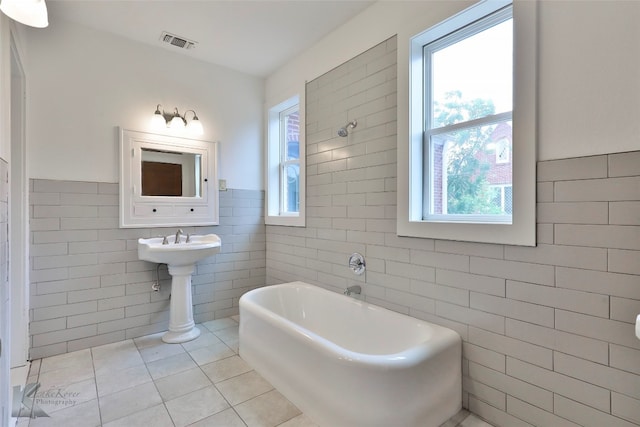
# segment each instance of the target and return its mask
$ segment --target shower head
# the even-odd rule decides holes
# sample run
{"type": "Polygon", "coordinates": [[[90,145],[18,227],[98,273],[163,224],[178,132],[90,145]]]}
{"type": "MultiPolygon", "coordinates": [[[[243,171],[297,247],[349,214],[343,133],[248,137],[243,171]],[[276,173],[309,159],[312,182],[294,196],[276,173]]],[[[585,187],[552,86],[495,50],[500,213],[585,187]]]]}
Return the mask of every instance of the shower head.
{"type": "Polygon", "coordinates": [[[337,131],[338,136],[343,137],[347,137],[349,133],[348,129],[350,128],[352,129],[356,127],[357,125],[357,121],[353,120],[337,131]]]}

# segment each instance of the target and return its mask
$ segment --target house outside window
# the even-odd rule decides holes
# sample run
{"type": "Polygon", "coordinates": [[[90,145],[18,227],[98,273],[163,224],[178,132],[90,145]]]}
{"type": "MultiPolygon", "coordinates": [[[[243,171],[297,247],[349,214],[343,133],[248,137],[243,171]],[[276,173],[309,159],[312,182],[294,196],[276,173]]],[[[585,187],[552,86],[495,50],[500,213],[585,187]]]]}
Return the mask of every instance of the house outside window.
{"type": "MultiPolygon", "coordinates": [[[[406,175],[400,174],[398,181],[398,234],[404,236],[529,245],[535,245],[535,105],[536,23],[537,7],[534,3],[495,0],[480,2],[409,39],[408,119],[407,146],[399,139],[399,171],[407,170],[406,175]]],[[[399,124],[403,113],[399,107],[399,124]]]]}
{"type": "Polygon", "coordinates": [[[265,223],[275,225],[298,226],[304,226],[304,148],[299,97],[295,96],[269,109],[268,114],[266,179],[267,177],[265,223]]]}

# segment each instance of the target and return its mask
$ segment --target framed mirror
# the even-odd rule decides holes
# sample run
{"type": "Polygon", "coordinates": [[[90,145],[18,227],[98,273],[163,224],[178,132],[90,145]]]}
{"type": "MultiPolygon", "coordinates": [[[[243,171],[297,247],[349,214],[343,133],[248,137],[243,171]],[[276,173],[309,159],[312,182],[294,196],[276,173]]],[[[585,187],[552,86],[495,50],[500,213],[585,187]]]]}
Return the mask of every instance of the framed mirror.
{"type": "Polygon", "coordinates": [[[217,143],[166,135],[120,129],[120,226],[124,228],[131,227],[149,227],[203,225],[215,225],[219,224],[217,177],[217,143]]]}

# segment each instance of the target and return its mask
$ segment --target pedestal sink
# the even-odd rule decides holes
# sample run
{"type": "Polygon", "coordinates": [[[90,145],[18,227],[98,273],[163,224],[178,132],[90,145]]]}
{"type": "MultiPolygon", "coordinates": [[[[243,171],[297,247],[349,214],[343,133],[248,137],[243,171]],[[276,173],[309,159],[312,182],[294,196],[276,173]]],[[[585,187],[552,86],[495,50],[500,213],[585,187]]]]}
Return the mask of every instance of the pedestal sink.
{"type": "Polygon", "coordinates": [[[176,236],[172,236],[142,239],[138,239],[138,256],[140,260],[167,264],[170,276],[172,276],[169,331],[163,335],[162,340],[168,343],[181,343],[196,339],[200,334],[200,330],[196,328],[193,318],[191,283],[191,278],[196,263],[200,260],[220,252],[221,240],[216,234],[201,235],[189,236],[188,242],[186,236],[178,236],[179,243],[175,243],[176,236]]]}

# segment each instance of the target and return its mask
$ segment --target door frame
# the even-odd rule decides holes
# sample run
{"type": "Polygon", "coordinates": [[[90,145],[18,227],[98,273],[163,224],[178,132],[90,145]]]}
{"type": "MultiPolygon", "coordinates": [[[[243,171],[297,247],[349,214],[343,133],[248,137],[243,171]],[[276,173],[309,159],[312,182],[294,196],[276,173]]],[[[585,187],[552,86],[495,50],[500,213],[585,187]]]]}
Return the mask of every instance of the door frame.
{"type": "Polygon", "coordinates": [[[29,263],[29,244],[28,233],[29,229],[28,182],[26,154],[26,80],[19,47],[12,28],[10,32],[11,92],[11,153],[9,165],[10,174],[9,179],[9,243],[11,256],[9,264],[11,288],[11,368],[23,366],[28,362],[29,340],[29,275],[28,271],[29,263]]]}

